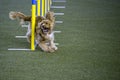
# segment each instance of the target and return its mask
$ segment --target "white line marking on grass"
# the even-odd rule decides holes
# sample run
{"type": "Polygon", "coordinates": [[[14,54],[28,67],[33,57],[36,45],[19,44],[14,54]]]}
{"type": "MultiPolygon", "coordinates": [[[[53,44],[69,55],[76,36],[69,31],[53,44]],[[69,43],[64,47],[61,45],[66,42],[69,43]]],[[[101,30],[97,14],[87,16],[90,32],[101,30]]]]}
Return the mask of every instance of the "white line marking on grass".
{"type": "Polygon", "coordinates": [[[28,27],[30,25],[22,25],[22,27],[28,27]]]}
{"type": "Polygon", "coordinates": [[[59,45],[59,43],[55,43],[55,45],[59,45]]]}
{"type": "Polygon", "coordinates": [[[54,15],[64,15],[64,13],[54,13],[54,15]]]}
{"type": "Polygon", "coordinates": [[[19,51],[30,51],[32,49],[28,49],[18,48],[10,48],[7,50],[19,51]]]}
{"type": "MultiPolygon", "coordinates": [[[[28,49],[20,48],[8,48],[8,50],[13,51],[30,51],[32,49],[28,49]]],[[[55,43],[55,45],[59,45],[59,43],[55,43]]],[[[46,44],[48,44],[47,42],[46,44]]]]}
{"type": "Polygon", "coordinates": [[[55,33],[61,33],[61,31],[52,31],[55,33]]]}
{"type": "Polygon", "coordinates": [[[53,0],[53,2],[67,2],[64,0],[53,0]]]}
{"type": "Polygon", "coordinates": [[[57,8],[62,9],[60,8],[65,8],[65,6],[51,6],[51,8],[57,8]]]}
{"type": "Polygon", "coordinates": [[[63,23],[63,21],[55,21],[55,23],[63,23]]]}
{"type": "Polygon", "coordinates": [[[27,36],[15,36],[15,38],[27,38],[27,36]]]}

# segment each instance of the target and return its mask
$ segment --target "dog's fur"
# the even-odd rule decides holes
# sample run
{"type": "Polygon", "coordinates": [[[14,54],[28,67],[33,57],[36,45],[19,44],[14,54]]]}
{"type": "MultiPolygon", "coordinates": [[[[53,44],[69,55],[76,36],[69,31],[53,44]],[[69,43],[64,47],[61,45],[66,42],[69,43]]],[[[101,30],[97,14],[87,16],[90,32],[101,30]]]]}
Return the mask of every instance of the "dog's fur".
{"type": "MultiPolygon", "coordinates": [[[[54,14],[53,12],[47,12],[45,17],[40,16],[36,16],[35,31],[35,40],[41,49],[46,52],[53,52],[58,49],[55,45],[54,40],[54,33],[53,31],[55,19],[54,14]]],[[[9,14],[9,18],[12,20],[15,20],[16,18],[20,19],[20,24],[24,24],[25,21],[28,21],[30,24],[28,26],[28,30],[26,34],[27,38],[27,41],[30,42],[31,42],[31,20],[31,16],[27,16],[24,14],[20,12],[15,12],[11,11],[9,14]]]]}

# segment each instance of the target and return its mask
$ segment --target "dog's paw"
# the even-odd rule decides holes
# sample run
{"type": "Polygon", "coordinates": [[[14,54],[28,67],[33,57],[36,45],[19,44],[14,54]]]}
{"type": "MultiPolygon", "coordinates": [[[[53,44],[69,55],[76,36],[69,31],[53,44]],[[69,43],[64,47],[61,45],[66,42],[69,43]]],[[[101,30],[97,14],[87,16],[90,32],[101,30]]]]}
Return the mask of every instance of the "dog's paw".
{"type": "Polygon", "coordinates": [[[51,53],[56,52],[53,50],[54,49],[48,51],[51,53]]]}
{"type": "Polygon", "coordinates": [[[48,52],[53,53],[51,52],[55,52],[55,50],[53,48],[49,47],[48,52]]]}
{"type": "Polygon", "coordinates": [[[57,50],[58,50],[58,47],[57,46],[53,46],[52,49],[57,50]]]}

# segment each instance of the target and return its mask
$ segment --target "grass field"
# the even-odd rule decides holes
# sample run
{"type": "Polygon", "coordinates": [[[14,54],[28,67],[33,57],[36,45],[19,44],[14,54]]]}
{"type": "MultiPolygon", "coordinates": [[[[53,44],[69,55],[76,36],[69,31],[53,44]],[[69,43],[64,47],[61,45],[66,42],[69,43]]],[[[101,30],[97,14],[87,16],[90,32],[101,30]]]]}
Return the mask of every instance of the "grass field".
{"type": "Polygon", "coordinates": [[[21,28],[18,21],[11,21],[8,16],[9,11],[20,11],[28,15],[32,14],[31,13],[30,11],[31,7],[31,0],[2,0],[0,3],[0,80],[120,80],[120,25],[120,0],[69,0],[65,3],[53,3],[53,5],[64,5],[67,7],[64,9],[51,9],[55,12],[63,12],[66,14],[63,16],[56,16],[56,20],[62,20],[65,22],[62,24],[56,24],[55,29],[55,30],[59,30],[63,32],[55,35],[56,40],[60,45],[58,46],[59,50],[54,53],[47,53],[43,52],[38,48],[34,51],[8,51],[7,49],[12,47],[21,48],[30,48],[30,44],[27,43],[26,39],[18,39],[14,38],[14,36],[19,35],[25,35],[26,31],[26,29],[25,28],[21,28]]]}

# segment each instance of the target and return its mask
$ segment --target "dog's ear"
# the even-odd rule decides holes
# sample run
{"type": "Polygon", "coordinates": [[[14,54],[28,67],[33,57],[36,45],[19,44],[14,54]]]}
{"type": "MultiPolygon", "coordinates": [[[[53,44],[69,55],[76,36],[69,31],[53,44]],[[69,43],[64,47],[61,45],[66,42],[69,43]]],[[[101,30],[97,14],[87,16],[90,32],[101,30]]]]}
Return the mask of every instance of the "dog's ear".
{"type": "Polygon", "coordinates": [[[47,19],[51,21],[54,21],[55,20],[54,13],[54,12],[49,11],[46,13],[46,17],[45,15],[46,19],[47,19]]]}

